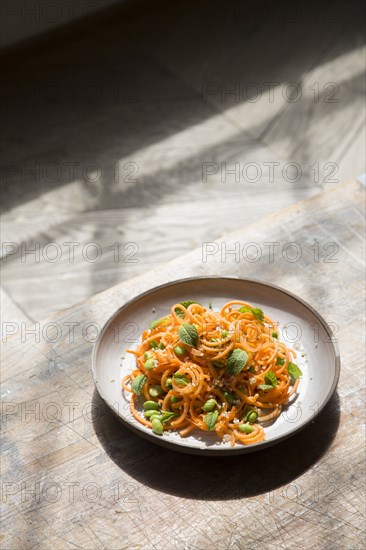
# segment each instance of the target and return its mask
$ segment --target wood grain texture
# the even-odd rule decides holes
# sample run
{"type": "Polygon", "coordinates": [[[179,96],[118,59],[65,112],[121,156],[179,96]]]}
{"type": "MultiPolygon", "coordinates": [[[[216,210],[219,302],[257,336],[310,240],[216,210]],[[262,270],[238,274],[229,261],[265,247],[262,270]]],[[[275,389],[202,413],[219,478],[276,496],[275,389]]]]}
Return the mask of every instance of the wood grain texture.
{"type": "MultiPolygon", "coordinates": [[[[141,153],[135,158],[142,170],[140,182],[114,189],[109,188],[110,200],[107,205],[102,184],[97,187],[91,212],[71,211],[84,205],[78,198],[83,195],[83,187],[81,183],[56,189],[27,204],[23,204],[4,216],[2,226],[3,242],[16,243],[18,250],[2,260],[2,281],[8,293],[17,298],[34,319],[38,320],[118,283],[140,274],[193,249],[205,241],[215,239],[230,231],[268,215],[296,201],[318,192],[320,188],[305,181],[293,183],[284,180],[279,169],[271,182],[267,163],[278,161],[269,150],[247,137],[243,137],[221,142],[212,147],[206,142],[200,153],[193,153],[193,146],[179,146],[170,139],[170,148],[141,153]],[[233,174],[223,174],[220,163],[226,163],[229,170],[237,164],[242,167],[249,162],[256,163],[262,173],[260,184],[241,179],[236,182],[233,174]],[[202,181],[202,163],[212,161],[218,172],[202,181]],[[96,243],[101,253],[98,261],[92,261],[95,250],[90,243],[96,243]],[[174,164],[174,168],[154,172],[157,165],[174,164]],[[38,249],[38,258],[33,254],[23,255],[21,246],[28,250],[38,249]],[[149,158],[155,158],[152,174],[149,168],[149,158]],[[66,243],[75,243],[73,255],[66,243]],[[90,245],[90,262],[84,253],[90,245]],[[58,253],[54,246],[58,247],[59,259],[55,262],[51,259],[58,253]],[[50,214],[36,214],[37,208],[50,214]]],[[[224,138],[222,130],[232,130],[231,124],[223,123],[221,115],[211,118],[206,130],[206,136],[221,128],[220,140],[224,138]]],[[[194,145],[198,151],[203,144],[204,134],[201,124],[201,134],[194,145]]],[[[196,137],[193,129],[190,138],[196,137]]]]}
{"type": "Polygon", "coordinates": [[[228,235],[215,244],[228,249],[254,242],[263,249],[262,257],[256,263],[214,253],[203,262],[202,247],[144,275],[114,287],[41,323],[39,330],[48,332],[37,341],[37,335],[14,335],[3,347],[3,399],[4,441],[2,449],[3,529],[2,548],[7,549],[130,549],[134,548],[219,549],[362,549],[364,545],[364,461],[362,429],[363,405],[364,318],[361,305],[364,294],[364,187],[355,182],[350,182],[268,217],[265,223],[257,223],[228,235]],[[299,434],[268,450],[243,457],[207,459],[182,455],[152,445],[125,429],[103,405],[94,390],[90,367],[91,344],[81,332],[88,322],[102,325],[117,308],[131,298],[155,285],[187,276],[212,274],[251,277],[277,284],[297,294],[314,306],[334,327],[342,359],[341,376],[337,392],[316,421],[299,434]],[[281,252],[288,242],[296,242],[303,254],[298,262],[285,261],[281,252]],[[273,259],[264,250],[267,242],[280,243],[273,259]],[[336,243],[339,247],[332,257],[326,243],[336,243]],[[314,256],[314,241],[319,243],[319,259],[314,256]],[[70,334],[70,323],[74,323],[74,336],[70,334]]]}
{"type": "Polygon", "coordinates": [[[365,47],[363,34],[354,33],[352,36],[340,35],[318,61],[318,65],[305,73],[298,82],[301,87],[301,98],[297,101],[287,104],[281,115],[272,125],[263,140],[275,151],[283,157],[292,159],[308,169],[315,163],[319,163],[321,181],[339,182],[342,177],[355,177],[365,171],[365,158],[363,153],[359,154],[360,149],[353,145],[360,131],[365,132],[364,124],[366,112],[364,100],[365,90],[365,47]],[[348,175],[344,176],[347,166],[343,166],[344,158],[347,153],[352,156],[353,164],[348,166],[348,175]],[[345,53],[344,44],[345,39],[350,50],[345,53]],[[335,163],[333,170],[327,163],[335,163]],[[349,121],[357,121],[356,125],[351,125],[349,121]]]}
{"type": "Polygon", "coordinates": [[[0,318],[1,322],[0,329],[0,339],[2,339],[3,335],[2,333],[3,327],[10,323],[11,324],[15,322],[17,326],[23,322],[30,326],[35,322],[29,318],[26,314],[10,297],[3,287],[0,287],[0,295],[1,313],[0,318]]]}
{"type": "MultiPolygon", "coordinates": [[[[309,78],[312,84],[312,70],[320,65],[326,53],[333,59],[333,44],[343,38],[343,52],[348,52],[352,47],[347,38],[363,40],[362,25],[358,26],[357,19],[360,14],[360,4],[337,2],[327,4],[310,1],[295,5],[290,2],[271,3],[255,2],[228,4],[224,2],[207,2],[200,6],[201,10],[190,11],[182,9],[176,24],[162,34],[153,51],[156,57],[185,82],[200,94],[204,102],[213,105],[236,125],[258,138],[265,136],[268,130],[290,105],[296,109],[291,112],[296,122],[297,102],[293,103],[293,91],[289,83],[298,83],[305,95],[309,92],[302,78],[309,78]],[[189,29],[189,41],[187,41],[187,29],[189,29]]],[[[291,141],[294,137],[290,123],[285,127],[291,141]]],[[[340,69],[344,64],[335,58],[335,63],[340,69]]]]}
{"type": "Polygon", "coordinates": [[[2,265],[3,286],[10,297],[21,305],[30,317],[38,320],[114,285],[132,278],[241,226],[248,224],[319,191],[326,175],[331,176],[332,168],[321,170],[318,180],[310,169],[311,164],[335,162],[340,166],[335,181],[359,175],[364,170],[363,79],[363,3],[355,1],[260,2],[190,1],[181,2],[134,0],[57,33],[0,60],[3,66],[2,159],[4,164],[2,240],[31,248],[39,243],[41,249],[52,241],[62,245],[63,257],[56,264],[41,257],[36,263],[30,254],[23,263],[20,254],[11,255],[2,265]],[[114,262],[110,247],[114,242],[137,243],[139,263],[114,262]],[[240,168],[255,162],[261,173],[257,182],[253,171],[236,182],[232,175],[224,178],[225,169],[232,170],[236,163],[240,168]],[[97,241],[103,252],[102,260],[95,263],[83,260],[81,247],[97,241]],[[303,177],[292,183],[282,177],[286,164],[295,161],[300,163],[303,177]],[[339,84],[338,103],[324,103],[331,89],[323,89],[330,80],[339,84]],[[290,82],[298,83],[302,91],[301,101],[287,102],[283,94],[291,92],[290,82]],[[80,243],[74,263],[66,261],[68,240],[80,243]],[[212,161],[219,171],[203,182],[202,164],[212,161]],[[270,183],[268,163],[277,163],[274,178],[270,183]],[[139,172],[129,177],[128,163],[136,163],[139,172]],[[314,82],[319,82],[319,103],[314,102],[314,82]],[[101,171],[96,180],[91,164],[101,171]],[[273,82],[273,101],[269,91],[273,82]]]}

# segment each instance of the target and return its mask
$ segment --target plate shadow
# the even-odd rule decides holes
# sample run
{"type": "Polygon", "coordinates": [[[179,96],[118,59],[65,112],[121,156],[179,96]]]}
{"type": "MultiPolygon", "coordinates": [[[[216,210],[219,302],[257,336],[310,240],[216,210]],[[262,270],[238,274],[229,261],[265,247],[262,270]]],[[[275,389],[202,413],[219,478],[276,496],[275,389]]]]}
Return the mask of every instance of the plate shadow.
{"type": "Polygon", "coordinates": [[[125,472],[140,483],[148,486],[155,490],[185,498],[203,500],[227,500],[251,497],[272,491],[295,480],[314,465],[327,450],[336,436],[340,419],[340,400],[336,391],[324,409],[310,425],[281,443],[253,453],[227,457],[189,455],[173,451],[147,441],[125,427],[113,414],[94,389],[93,400],[93,409],[98,413],[93,415],[93,425],[100,443],[110,458],[125,472]]]}

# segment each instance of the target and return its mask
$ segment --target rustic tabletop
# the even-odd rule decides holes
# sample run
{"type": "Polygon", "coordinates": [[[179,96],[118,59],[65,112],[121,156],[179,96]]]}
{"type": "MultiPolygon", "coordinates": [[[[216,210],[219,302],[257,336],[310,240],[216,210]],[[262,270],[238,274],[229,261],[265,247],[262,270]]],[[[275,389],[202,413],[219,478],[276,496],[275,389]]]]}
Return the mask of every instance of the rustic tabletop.
{"type": "Polygon", "coordinates": [[[3,426],[2,467],[3,549],[160,549],[258,549],[298,548],[333,549],[360,549],[364,547],[364,452],[362,432],[364,402],[363,385],[364,351],[363,283],[364,225],[364,186],[353,181],[295,205],[265,220],[230,234],[218,241],[202,243],[202,247],[142,276],[112,288],[35,326],[9,324],[3,328],[2,412],[3,426]],[[209,458],[179,454],[151,444],[128,430],[109,412],[95,391],[90,368],[91,349],[102,325],[115,310],[132,297],[156,285],[172,280],[195,275],[231,275],[268,281],[295,293],[315,307],[331,326],[340,348],[342,365],[338,390],[314,423],[286,441],[263,451],[237,457],[209,458]]]}

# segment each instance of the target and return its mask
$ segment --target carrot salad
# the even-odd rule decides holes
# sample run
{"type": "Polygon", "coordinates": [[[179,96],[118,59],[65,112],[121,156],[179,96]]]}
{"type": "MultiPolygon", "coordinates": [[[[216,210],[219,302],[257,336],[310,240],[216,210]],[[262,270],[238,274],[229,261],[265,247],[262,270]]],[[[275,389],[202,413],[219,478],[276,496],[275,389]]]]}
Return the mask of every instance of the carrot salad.
{"type": "Polygon", "coordinates": [[[293,361],[297,353],[280,341],[278,327],[261,309],[239,300],[227,302],[218,312],[213,310],[211,304],[207,308],[194,301],[184,301],[174,304],[167,316],[151,322],[149,329],[143,331],[142,340],[135,350],[127,350],[136,357],[136,369],[122,379],[122,388],[131,394],[130,407],[133,417],[161,437],[165,431],[178,431],[182,437],[204,431],[214,432],[221,439],[234,445],[238,444],[251,445],[265,440],[265,430],[262,424],[275,419],[297,390],[302,372],[293,361]]]}

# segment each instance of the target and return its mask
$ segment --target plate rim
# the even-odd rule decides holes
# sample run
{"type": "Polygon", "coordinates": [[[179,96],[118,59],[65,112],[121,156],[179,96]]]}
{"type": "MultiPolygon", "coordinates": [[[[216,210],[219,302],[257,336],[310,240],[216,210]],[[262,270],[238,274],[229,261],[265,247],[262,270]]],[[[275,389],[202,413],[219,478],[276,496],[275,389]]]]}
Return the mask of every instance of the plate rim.
{"type": "Polygon", "coordinates": [[[261,280],[236,276],[226,276],[211,275],[182,278],[160,284],[142,292],[130,299],[116,310],[104,323],[97,340],[93,345],[91,356],[91,365],[94,384],[99,396],[108,407],[111,412],[129,429],[143,438],[153,443],[175,451],[187,454],[211,456],[235,456],[265,449],[283,441],[304,429],[318,417],[327,405],[336,390],[339,381],[341,366],[340,352],[337,342],[332,341],[332,332],[329,325],[321,314],[317,312],[313,306],[295,294],[277,285],[261,280]],[[335,357],[335,370],[331,386],[326,397],[313,416],[301,425],[286,433],[267,441],[263,441],[252,445],[243,445],[220,449],[216,446],[205,448],[193,447],[189,445],[182,445],[177,442],[170,441],[166,438],[161,438],[152,433],[148,433],[127,421],[114,410],[102,395],[98,380],[96,369],[98,351],[104,336],[110,326],[123,310],[157,291],[183,283],[191,282],[200,280],[223,281],[241,281],[245,283],[254,283],[283,293],[298,302],[312,313],[322,325],[329,338],[335,357]]]}

